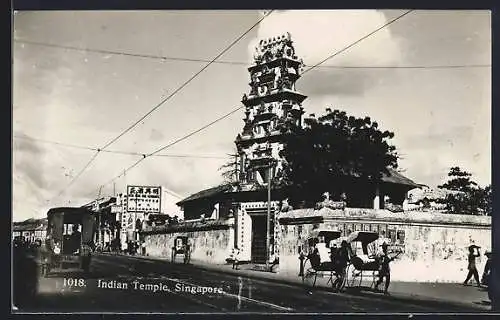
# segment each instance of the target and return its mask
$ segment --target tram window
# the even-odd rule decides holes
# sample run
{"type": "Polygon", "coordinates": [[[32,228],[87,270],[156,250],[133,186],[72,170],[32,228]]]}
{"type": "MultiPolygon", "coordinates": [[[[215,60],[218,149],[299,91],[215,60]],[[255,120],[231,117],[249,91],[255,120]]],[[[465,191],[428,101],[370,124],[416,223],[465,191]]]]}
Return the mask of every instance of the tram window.
{"type": "Polygon", "coordinates": [[[396,241],[396,230],[394,229],[389,229],[389,237],[391,241],[391,243],[395,243],[396,241]]]}
{"type": "Polygon", "coordinates": [[[73,225],[71,224],[64,224],[63,227],[64,225],[63,235],[71,235],[73,231],[73,225]]]}
{"type": "Polygon", "coordinates": [[[399,244],[404,244],[405,238],[405,231],[403,230],[401,230],[397,232],[397,239],[399,244]]]}

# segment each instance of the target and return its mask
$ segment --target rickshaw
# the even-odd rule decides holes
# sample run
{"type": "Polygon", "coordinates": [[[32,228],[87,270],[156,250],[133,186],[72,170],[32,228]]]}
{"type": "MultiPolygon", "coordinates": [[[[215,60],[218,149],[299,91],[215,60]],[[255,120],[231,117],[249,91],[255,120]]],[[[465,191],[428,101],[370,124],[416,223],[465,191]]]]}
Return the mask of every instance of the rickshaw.
{"type": "MultiPolygon", "coordinates": [[[[370,288],[374,288],[378,279],[380,265],[378,257],[378,252],[381,242],[389,242],[389,239],[379,239],[379,235],[377,232],[361,231],[355,231],[347,236],[347,241],[351,248],[352,255],[350,258],[350,263],[347,270],[347,285],[353,288],[358,280],[357,287],[361,286],[364,277],[372,279],[370,288]]],[[[397,252],[398,256],[402,252],[397,252]]]]}
{"type": "Polygon", "coordinates": [[[69,207],[51,208],[47,214],[48,222],[46,239],[44,244],[41,248],[41,272],[44,277],[48,276],[51,271],[76,271],[89,273],[90,265],[96,224],[96,219],[94,213],[85,208],[69,207]]]}
{"type": "Polygon", "coordinates": [[[345,270],[340,270],[332,257],[332,251],[331,244],[337,239],[341,238],[341,231],[320,228],[312,231],[309,236],[306,242],[306,247],[301,250],[300,257],[301,263],[299,276],[302,277],[303,284],[314,287],[316,286],[317,277],[328,277],[327,285],[331,284],[332,288],[336,291],[342,290],[345,286],[346,282],[345,283],[346,278],[341,275],[345,274],[345,270]],[[323,259],[321,259],[321,254],[320,250],[323,250],[323,259]]]}
{"type": "Polygon", "coordinates": [[[177,236],[175,239],[174,243],[174,247],[172,249],[172,253],[171,260],[174,264],[175,262],[176,255],[183,255],[183,263],[187,265],[190,261],[191,252],[191,248],[189,244],[189,238],[186,236],[177,236]]]}

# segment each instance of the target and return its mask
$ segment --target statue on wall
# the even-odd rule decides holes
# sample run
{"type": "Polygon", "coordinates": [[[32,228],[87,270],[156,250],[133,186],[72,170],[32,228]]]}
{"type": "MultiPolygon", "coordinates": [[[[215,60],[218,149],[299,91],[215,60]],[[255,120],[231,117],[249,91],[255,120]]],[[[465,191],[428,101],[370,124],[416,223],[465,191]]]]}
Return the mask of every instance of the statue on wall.
{"type": "Polygon", "coordinates": [[[259,48],[257,46],[255,49],[254,56],[253,54],[254,59],[257,64],[261,63],[262,59],[262,55],[259,48]]]}
{"type": "Polygon", "coordinates": [[[324,192],[326,193],[323,193],[324,200],[322,201],[326,201],[325,202],[330,200],[330,193],[328,192],[324,192]]]}
{"type": "Polygon", "coordinates": [[[281,78],[277,80],[276,83],[276,87],[280,92],[282,91],[284,86],[283,82],[283,78],[282,80],[281,78]]]}
{"type": "Polygon", "coordinates": [[[289,58],[293,58],[295,51],[292,45],[287,43],[284,47],[284,56],[289,58]]]}
{"type": "Polygon", "coordinates": [[[264,62],[268,62],[272,60],[272,55],[270,51],[268,50],[266,51],[265,51],[262,57],[262,58],[264,62]]]}
{"type": "Polygon", "coordinates": [[[287,198],[281,201],[281,206],[280,211],[283,212],[287,212],[294,209],[291,207],[293,206],[289,205],[289,199],[287,198]]]}
{"type": "Polygon", "coordinates": [[[331,199],[331,195],[330,192],[326,192],[322,194],[324,198],[323,201],[317,203],[316,206],[316,210],[319,210],[323,208],[327,208],[329,209],[336,210],[340,209],[343,210],[347,204],[343,201],[335,201],[331,199]]]}
{"type": "Polygon", "coordinates": [[[277,48],[275,56],[277,57],[275,58],[279,58],[283,57],[284,49],[284,44],[282,41],[277,48]]]}
{"type": "Polygon", "coordinates": [[[290,80],[288,79],[284,79],[283,82],[283,87],[286,89],[292,90],[292,84],[290,80]]]}
{"type": "Polygon", "coordinates": [[[259,86],[258,88],[258,92],[259,96],[263,96],[266,92],[267,87],[265,86],[259,86]]]}

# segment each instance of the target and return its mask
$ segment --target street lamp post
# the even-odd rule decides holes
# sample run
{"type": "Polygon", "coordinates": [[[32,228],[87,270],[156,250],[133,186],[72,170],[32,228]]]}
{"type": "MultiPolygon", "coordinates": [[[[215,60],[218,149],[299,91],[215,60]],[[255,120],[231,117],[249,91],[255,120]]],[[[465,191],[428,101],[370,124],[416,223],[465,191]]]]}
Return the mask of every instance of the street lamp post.
{"type": "Polygon", "coordinates": [[[269,270],[270,250],[270,237],[271,229],[270,231],[271,225],[270,221],[271,219],[271,176],[272,162],[269,163],[268,172],[267,194],[267,222],[266,243],[266,270],[269,270]]]}

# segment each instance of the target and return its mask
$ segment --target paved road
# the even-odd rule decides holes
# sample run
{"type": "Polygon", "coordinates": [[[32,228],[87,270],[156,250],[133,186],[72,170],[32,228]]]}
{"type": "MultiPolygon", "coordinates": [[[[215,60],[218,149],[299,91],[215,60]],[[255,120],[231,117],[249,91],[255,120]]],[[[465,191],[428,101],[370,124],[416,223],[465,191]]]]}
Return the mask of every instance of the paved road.
{"type": "Polygon", "coordinates": [[[91,274],[87,276],[76,274],[55,274],[47,278],[33,277],[36,267],[26,262],[23,271],[14,278],[23,285],[17,285],[17,303],[21,311],[72,312],[183,312],[251,312],[280,313],[285,312],[298,313],[321,312],[398,312],[406,313],[427,312],[476,312],[476,309],[439,302],[395,299],[389,296],[369,294],[334,293],[318,290],[312,292],[304,287],[271,282],[206,270],[193,266],[125,256],[105,255],[95,255],[92,262],[91,274]],[[72,287],[70,279],[82,279],[79,287],[77,280],[72,287]],[[29,281],[37,283],[28,286],[29,281]]]}

